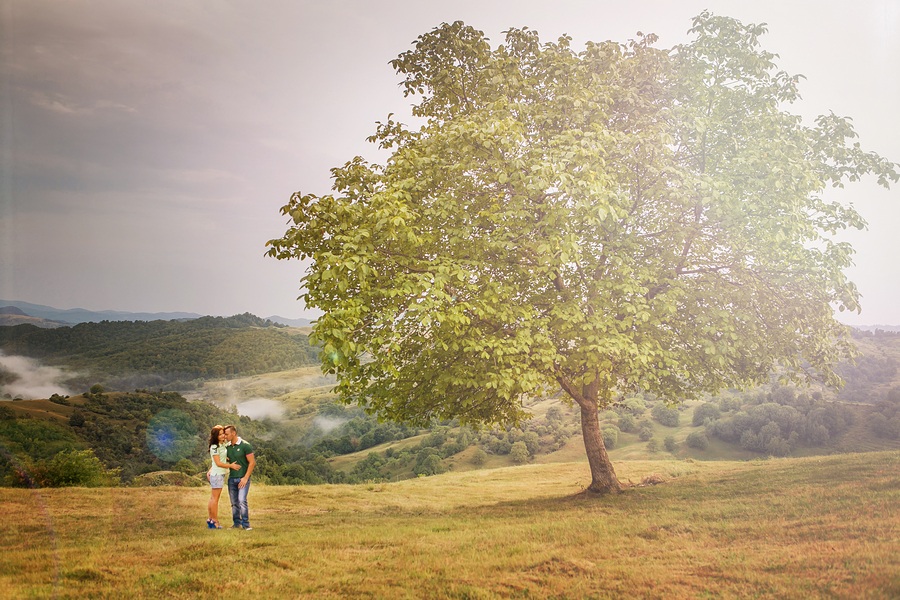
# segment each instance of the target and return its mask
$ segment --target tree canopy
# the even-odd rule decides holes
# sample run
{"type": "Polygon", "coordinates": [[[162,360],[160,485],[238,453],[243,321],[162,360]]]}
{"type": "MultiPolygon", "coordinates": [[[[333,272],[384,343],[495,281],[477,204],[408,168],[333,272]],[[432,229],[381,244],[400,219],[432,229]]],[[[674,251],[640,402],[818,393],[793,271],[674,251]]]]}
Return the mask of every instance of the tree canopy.
{"type": "Polygon", "coordinates": [[[758,42],[766,27],[704,13],[693,19],[692,42],[669,49],[656,48],[656,36],[639,34],[629,42],[590,42],[577,52],[567,37],[543,44],[534,30],[510,28],[503,44],[493,49],[483,33],[460,22],[442,25],[416,39],[411,49],[392,61],[406,95],[420,98],[412,113],[425,123],[415,130],[389,116],[369,139],[392,154],[383,165],[356,158],[333,170],[332,195],[295,193],[281,211],[292,219],[284,237],[269,241],[271,257],[308,259],[302,300],[322,312],[312,336],[323,347],[324,371],[337,374],[340,397],[389,418],[419,422],[451,418],[480,423],[522,419],[522,397],[562,390],[580,406],[594,492],[619,490],[598,426],[597,411],[622,394],[639,390],[671,401],[763,382],[773,370],[835,384],[834,364],[852,350],[844,327],[834,319],[833,308],[858,310],[858,291],[843,273],[852,261],[852,247],[834,238],[845,227],[863,228],[864,221],[851,204],[824,196],[825,189],[872,173],[883,186],[898,179],[896,165],[859,147],[849,119],[830,114],[808,124],[785,108],[798,99],[798,77],[780,71],[758,42]]]}

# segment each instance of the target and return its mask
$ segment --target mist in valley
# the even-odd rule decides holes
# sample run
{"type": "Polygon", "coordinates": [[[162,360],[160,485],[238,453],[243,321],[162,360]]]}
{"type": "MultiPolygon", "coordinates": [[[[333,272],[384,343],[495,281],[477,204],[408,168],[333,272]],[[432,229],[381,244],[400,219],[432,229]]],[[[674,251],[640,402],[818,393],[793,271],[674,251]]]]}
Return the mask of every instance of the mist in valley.
{"type": "Polygon", "coordinates": [[[48,398],[54,394],[63,395],[73,395],[72,391],[62,383],[73,376],[72,374],[56,367],[45,365],[34,359],[28,357],[13,355],[6,355],[0,351],[0,399],[39,399],[48,398]]]}

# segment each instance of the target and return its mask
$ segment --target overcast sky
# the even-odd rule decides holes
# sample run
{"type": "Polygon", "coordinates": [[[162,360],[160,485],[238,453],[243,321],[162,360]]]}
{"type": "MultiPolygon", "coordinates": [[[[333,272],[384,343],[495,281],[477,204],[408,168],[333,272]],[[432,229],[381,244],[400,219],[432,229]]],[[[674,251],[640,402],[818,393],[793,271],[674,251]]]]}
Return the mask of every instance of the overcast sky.
{"type": "MultiPolygon", "coordinates": [[[[328,193],[330,169],[357,155],[380,159],[366,138],[389,112],[407,116],[409,104],[388,61],[407,49],[416,37],[445,21],[461,20],[485,32],[496,46],[506,28],[528,26],[548,41],[569,33],[578,49],[588,40],[626,41],[639,31],[658,33],[662,48],[686,41],[692,17],[704,10],[770,26],[762,46],[781,55],[780,67],[807,77],[800,87],[804,100],[790,109],[809,118],[829,110],[853,118],[863,146],[900,163],[900,0],[824,1],[568,1],[284,0],[0,0],[0,298],[71,308],[154,312],[185,311],[214,315],[311,316],[297,299],[302,264],[265,258],[265,241],[283,234],[287,223],[278,211],[294,191],[328,193]]],[[[849,237],[858,251],[851,275],[863,294],[863,314],[840,315],[849,324],[900,324],[900,185],[888,192],[868,181],[841,192],[869,220],[869,231],[849,237]]]]}

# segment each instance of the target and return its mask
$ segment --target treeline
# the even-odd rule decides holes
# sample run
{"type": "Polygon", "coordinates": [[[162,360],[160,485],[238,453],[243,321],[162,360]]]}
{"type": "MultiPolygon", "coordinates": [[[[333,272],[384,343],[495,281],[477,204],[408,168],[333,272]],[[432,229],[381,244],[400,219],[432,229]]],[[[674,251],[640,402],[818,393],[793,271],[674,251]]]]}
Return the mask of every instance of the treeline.
{"type": "Polygon", "coordinates": [[[28,324],[0,328],[0,350],[6,353],[26,356],[54,364],[90,371],[90,375],[75,384],[102,380],[108,388],[128,389],[161,385],[172,381],[254,374],[291,369],[318,362],[318,352],[309,345],[308,336],[247,313],[231,317],[205,317],[184,321],[106,321],[45,330],[28,324]]]}

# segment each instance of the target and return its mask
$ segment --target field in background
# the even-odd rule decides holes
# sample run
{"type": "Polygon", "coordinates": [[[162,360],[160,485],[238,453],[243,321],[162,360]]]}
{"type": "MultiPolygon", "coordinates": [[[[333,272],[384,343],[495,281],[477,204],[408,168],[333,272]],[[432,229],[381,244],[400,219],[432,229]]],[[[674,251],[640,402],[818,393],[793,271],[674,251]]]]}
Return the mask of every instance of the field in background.
{"type": "Polygon", "coordinates": [[[220,598],[227,589],[243,597],[308,598],[749,598],[897,598],[900,594],[900,452],[883,452],[742,462],[626,461],[615,464],[621,479],[638,482],[655,473],[665,484],[633,488],[613,497],[587,497],[580,493],[590,479],[586,463],[559,463],[454,473],[393,483],[310,486],[253,486],[250,497],[253,532],[204,529],[207,490],[178,488],[0,489],[5,524],[0,530],[5,565],[0,571],[0,597],[112,598],[117,597],[220,598]]]}

